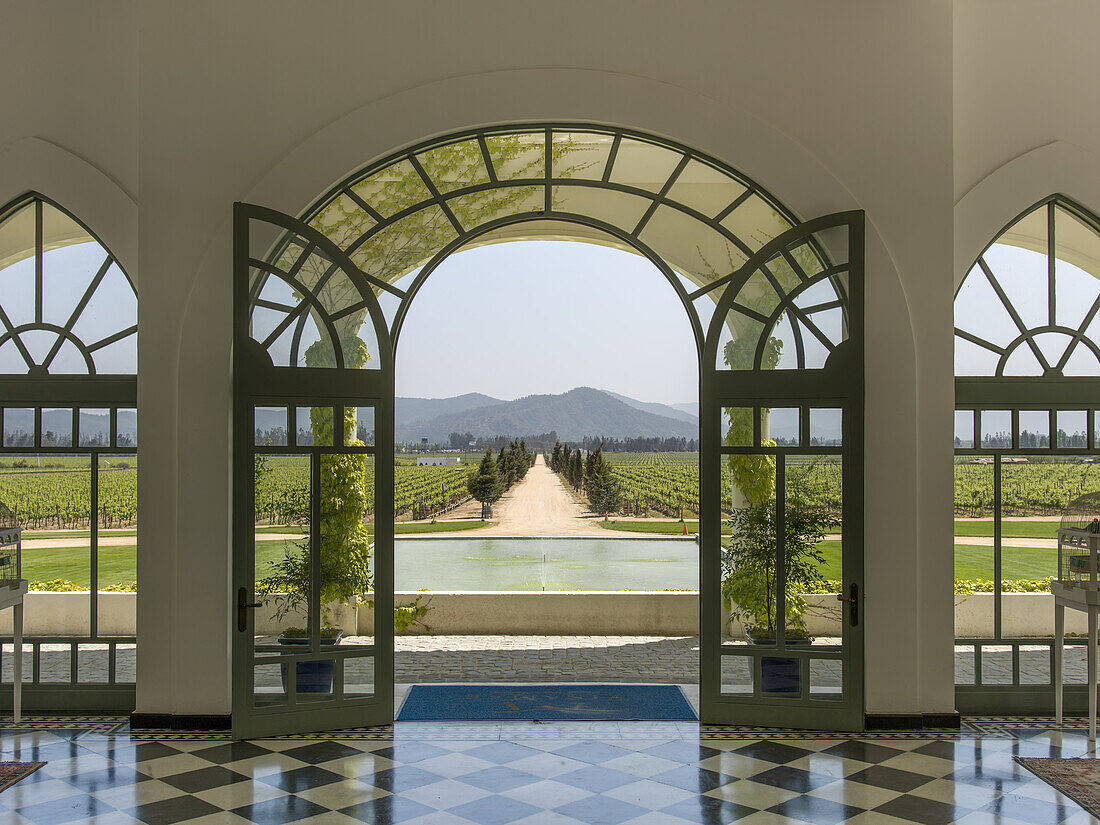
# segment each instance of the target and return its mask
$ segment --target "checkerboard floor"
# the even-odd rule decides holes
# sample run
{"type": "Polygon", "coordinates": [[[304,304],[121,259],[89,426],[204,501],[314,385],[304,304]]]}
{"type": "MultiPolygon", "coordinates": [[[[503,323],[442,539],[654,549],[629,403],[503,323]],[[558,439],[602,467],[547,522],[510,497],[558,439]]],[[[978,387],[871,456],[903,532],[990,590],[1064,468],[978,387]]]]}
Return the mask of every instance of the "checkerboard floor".
{"type": "Polygon", "coordinates": [[[455,724],[413,723],[323,735],[238,742],[210,733],[131,731],[124,719],[105,717],[32,717],[19,727],[0,727],[0,760],[47,760],[46,767],[0,794],[0,821],[6,825],[70,823],[219,823],[396,823],[444,825],[560,823],[656,825],[738,823],[968,823],[1097,823],[1077,805],[1017,765],[1012,756],[1086,756],[1087,744],[1078,722],[1051,731],[1050,720],[1003,718],[966,721],[961,732],[822,734],[670,723],[455,724]]]}

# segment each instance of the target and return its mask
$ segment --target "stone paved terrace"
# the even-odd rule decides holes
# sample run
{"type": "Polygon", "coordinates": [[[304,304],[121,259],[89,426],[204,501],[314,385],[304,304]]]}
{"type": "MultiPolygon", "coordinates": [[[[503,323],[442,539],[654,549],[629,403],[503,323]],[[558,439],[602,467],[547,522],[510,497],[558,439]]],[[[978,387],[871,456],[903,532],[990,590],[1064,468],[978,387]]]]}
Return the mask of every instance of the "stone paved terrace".
{"type": "MultiPolygon", "coordinates": [[[[591,636],[492,636],[403,636],[396,639],[395,678],[396,683],[485,681],[641,682],[691,684],[698,680],[698,637],[591,636]]],[[[68,682],[70,677],[70,646],[58,644],[43,644],[40,665],[40,677],[43,682],[68,682]]],[[[107,682],[107,655],[106,644],[79,645],[77,671],[80,682],[107,682]]],[[[1049,648],[1041,644],[1021,649],[1021,683],[1040,684],[1049,683],[1049,648]]],[[[1011,650],[1008,646],[986,647],[982,670],[985,684],[1011,684],[1011,650]]],[[[1085,647],[1077,645],[1066,648],[1066,684],[1084,684],[1086,680],[1085,647]]],[[[956,647],[956,683],[974,684],[974,657],[972,648],[956,647]]],[[[135,653],[132,645],[119,645],[116,677],[119,682],[133,682],[135,675],[135,653]]],[[[1,680],[10,683],[12,676],[11,644],[3,645],[1,680]]],[[[24,681],[31,681],[31,646],[25,644],[24,681]]],[[[741,667],[726,668],[725,680],[741,681],[741,667]]],[[[344,643],[370,643],[369,637],[348,637],[344,643]]],[[[269,676],[277,682],[277,668],[269,676]]]]}

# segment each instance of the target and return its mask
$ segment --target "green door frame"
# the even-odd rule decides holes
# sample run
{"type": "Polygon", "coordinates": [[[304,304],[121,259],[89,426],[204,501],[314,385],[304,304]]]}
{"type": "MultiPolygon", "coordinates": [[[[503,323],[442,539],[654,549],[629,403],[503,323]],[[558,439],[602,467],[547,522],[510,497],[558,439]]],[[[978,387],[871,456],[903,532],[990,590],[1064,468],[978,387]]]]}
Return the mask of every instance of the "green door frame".
{"type": "MultiPolygon", "coordinates": [[[[385,457],[393,453],[394,348],[410,303],[429,275],[451,254],[487,233],[515,224],[548,220],[599,230],[648,258],[667,278],[687,311],[700,355],[700,484],[702,557],[700,567],[703,719],[708,722],[757,724],[763,718],[773,724],[854,729],[863,727],[862,627],[847,627],[839,652],[822,655],[844,660],[844,699],[801,703],[758,696],[732,701],[720,694],[720,464],[723,447],[719,424],[722,406],[789,404],[843,407],[844,447],[824,451],[844,456],[844,576],[862,590],[863,396],[863,212],[847,212],[796,225],[759,250],[732,274],[690,293],[671,264],[637,237],[656,205],[652,206],[632,233],[596,217],[556,210],[550,185],[592,184],[606,188],[629,189],[608,179],[615,152],[614,147],[602,182],[551,180],[551,151],[547,148],[546,177],[534,182],[546,188],[544,211],[497,218],[467,229],[446,208],[447,218],[460,232],[427,260],[406,290],[364,274],[349,258],[362,245],[362,236],[343,251],[306,222],[259,206],[235,204],[234,417],[234,594],[243,586],[251,599],[254,572],[252,406],[262,403],[376,405],[375,455],[385,457]],[[276,368],[263,348],[250,338],[249,221],[262,221],[285,235],[298,235],[324,252],[366,295],[382,354],[379,371],[276,368]],[[806,244],[820,261],[829,261],[819,233],[844,232],[850,264],[829,270],[835,275],[844,269],[850,286],[833,305],[846,308],[847,340],[838,346],[824,369],[727,371],[713,368],[722,325],[718,318],[748,278],[776,255],[806,244]],[[383,289],[400,299],[390,331],[386,329],[376,297],[383,289]],[[708,334],[700,322],[697,299],[713,303],[718,288],[722,295],[708,334]]],[[[278,712],[252,706],[252,633],[233,632],[233,721],[235,736],[251,736],[389,722],[393,717],[393,628],[375,623],[376,693],[373,702],[357,703],[353,714],[341,703],[288,708],[278,712]]],[[[376,461],[374,573],[376,616],[387,615],[393,605],[393,462],[376,461]]],[[[478,193],[499,184],[491,173],[489,182],[458,190],[478,193]]],[[[657,197],[666,197],[676,175],[688,165],[686,157],[657,197]]],[[[344,183],[333,189],[369,209],[344,183]]],[[[382,228],[412,211],[411,207],[375,225],[382,228]]],[[[421,171],[413,150],[399,155],[421,171]]],[[[282,252],[277,242],[260,254],[282,252]]],[[[730,233],[715,220],[706,219],[718,231],[730,233]]],[[[748,197],[748,189],[722,215],[748,197]]],[[[432,197],[440,201],[440,192],[430,186],[432,197]]],[[[553,127],[545,127],[548,142],[553,127]]]]}
{"type": "MultiPolygon", "coordinates": [[[[862,613],[863,588],[864,216],[861,210],[816,218],[789,230],[766,245],[730,279],[712,317],[703,358],[700,386],[700,548],[700,592],[701,718],[705,723],[763,725],[815,729],[858,730],[864,727],[863,623],[852,621],[853,605],[843,608],[843,635],[840,647],[823,653],[820,658],[838,660],[842,663],[842,699],[813,698],[809,691],[810,655],[805,647],[788,647],[781,634],[775,645],[727,645],[723,640],[721,577],[721,468],[727,454],[775,455],[777,466],[777,535],[782,545],[785,455],[840,454],[843,468],[842,556],[844,593],[856,593],[857,619],[862,613]],[[731,306],[746,282],[778,255],[791,262],[790,252],[820,234],[842,230],[848,252],[847,339],[837,347],[821,370],[734,370],[717,368],[720,336],[731,306]],[[759,409],[775,407],[800,407],[800,447],[761,447],[759,409]],[[761,659],[777,656],[799,660],[800,691],[792,696],[761,692],[761,659]],[[809,408],[842,408],[842,447],[829,450],[810,447],[809,408]],[[723,408],[752,408],[755,447],[725,447],[721,430],[723,408]],[[752,693],[722,692],[722,661],[728,654],[748,658],[752,672],[752,693]]],[[[783,587],[778,587],[777,627],[783,628],[783,587]]],[[[782,553],[777,553],[778,578],[782,579],[782,553]]]]}
{"type": "MultiPolygon", "coordinates": [[[[320,576],[318,497],[319,462],[322,454],[375,452],[371,450],[333,447],[290,447],[276,452],[310,456],[312,482],[311,553],[311,586],[308,601],[311,633],[310,650],[302,654],[257,656],[251,609],[245,611],[244,629],[238,627],[238,594],[246,605],[255,603],[254,456],[253,408],[259,406],[309,407],[333,405],[335,422],[341,407],[374,407],[376,445],[389,445],[388,455],[392,456],[394,383],[392,349],[386,325],[369,280],[331,241],[310,226],[273,210],[247,204],[234,204],[234,373],[233,602],[231,606],[233,645],[233,735],[239,739],[290,733],[383,724],[393,720],[393,621],[375,621],[373,646],[348,646],[344,657],[323,651],[319,644],[320,576]],[[256,223],[280,239],[296,235],[315,247],[367,298],[367,310],[379,345],[379,369],[301,369],[273,366],[269,355],[250,337],[250,273],[257,260],[250,258],[250,234],[256,223]],[[299,702],[292,688],[285,703],[266,706],[256,705],[253,681],[257,662],[276,662],[282,659],[295,663],[331,659],[337,672],[331,700],[299,702]],[[375,690],[369,698],[344,697],[340,678],[345,660],[353,655],[373,658],[375,690]]],[[[375,531],[372,549],[375,616],[393,615],[393,461],[374,460],[375,531]]]]}

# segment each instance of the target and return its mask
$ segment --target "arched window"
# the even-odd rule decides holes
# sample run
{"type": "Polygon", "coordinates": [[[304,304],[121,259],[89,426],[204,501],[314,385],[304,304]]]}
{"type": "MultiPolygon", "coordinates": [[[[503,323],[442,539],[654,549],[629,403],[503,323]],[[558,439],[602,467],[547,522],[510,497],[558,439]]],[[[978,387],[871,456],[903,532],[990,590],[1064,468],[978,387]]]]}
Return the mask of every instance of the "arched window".
{"type": "Polygon", "coordinates": [[[133,284],[114,256],[84,224],[58,204],[33,193],[0,210],[0,499],[15,512],[25,532],[21,574],[32,583],[26,604],[25,673],[33,678],[25,687],[26,708],[87,708],[133,709],[135,644],[132,601],[136,584],[136,447],[137,295],[133,284]],[[51,591],[49,606],[41,591],[51,591]],[[57,599],[73,602],[59,608],[57,599]]]}
{"type": "MultiPolygon", "coordinates": [[[[1021,214],[985,248],[965,277],[955,297],[955,526],[957,613],[956,679],[959,709],[987,712],[1048,711],[1053,705],[1050,662],[1053,612],[1043,600],[1020,598],[1025,593],[1049,592],[1048,580],[1057,575],[1057,529],[1060,510],[1080,494],[1100,490],[1097,428],[1100,403],[1100,226],[1095,215],[1061,196],[1052,196],[1021,214]]],[[[1071,645],[1066,660],[1084,668],[1083,648],[1071,645]]],[[[1066,701],[1085,701],[1082,694],[1066,701]]]]}

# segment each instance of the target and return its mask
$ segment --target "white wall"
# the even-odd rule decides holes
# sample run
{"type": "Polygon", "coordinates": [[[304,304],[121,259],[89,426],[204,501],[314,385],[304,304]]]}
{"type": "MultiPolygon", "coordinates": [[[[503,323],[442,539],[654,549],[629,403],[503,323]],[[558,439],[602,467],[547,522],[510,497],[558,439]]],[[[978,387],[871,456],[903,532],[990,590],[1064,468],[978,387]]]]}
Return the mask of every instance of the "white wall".
{"type": "Polygon", "coordinates": [[[148,0],[97,4],[1,2],[0,193],[18,189],[35,169],[10,148],[24,138],[53,145],[140,205],[140,224],[104,196],[75,209],[120,254],[136,254],[141,306],[139,338],[142,448],[139,624],[141,644],[137,703],[143,712],[219,713],[229,709],[230,214],[233,201],[245,199],[293,212],[353,168],[430,135],[487,123],[554,118],[622,125],[662,134],[711,153],[754,177],[804,218],[847,208],[865,208],[869,220],[866,579],[867,699],[869,711],[944,711],[953,708],[950,509],[951,299],[953,278],[976,241],[953,248],[953,205],[970,238],[1025,208],[989,194],[968,213],[963,198],[1012,160],[1054,140],[1071,146],[1038,170],[1059,168],[1068,182],[1088,177],[1079,199],[1100,208],[1100,175],[1092,165],[1100,118],[1087,59],[1099,21],[1093,4],[969,0],[718,2],[511,2],[293,3],[148,0]]]}

